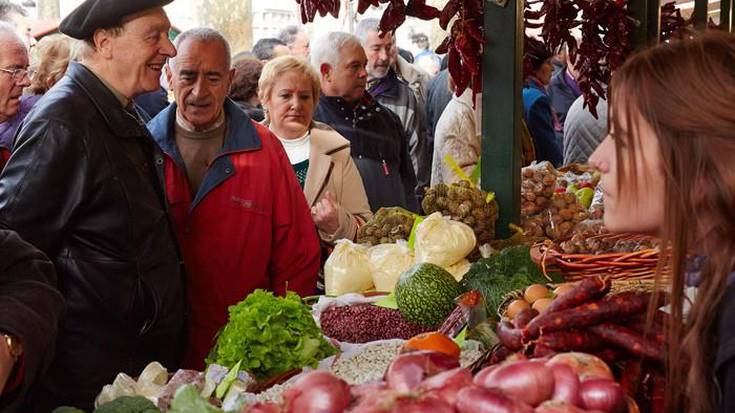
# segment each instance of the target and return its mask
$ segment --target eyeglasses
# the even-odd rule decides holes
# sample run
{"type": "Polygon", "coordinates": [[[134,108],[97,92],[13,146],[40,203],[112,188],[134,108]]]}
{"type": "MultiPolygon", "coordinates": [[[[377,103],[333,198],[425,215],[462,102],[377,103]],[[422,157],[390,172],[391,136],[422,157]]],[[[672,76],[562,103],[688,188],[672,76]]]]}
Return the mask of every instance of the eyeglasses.
{"type": "Polygon", "coordinates": [[[17,82],[23,79],[27,76],[30,76],[30,71],[27,69],[8,69],[0,68],[0,71],[10,74],[13,81],[17,82]]]}

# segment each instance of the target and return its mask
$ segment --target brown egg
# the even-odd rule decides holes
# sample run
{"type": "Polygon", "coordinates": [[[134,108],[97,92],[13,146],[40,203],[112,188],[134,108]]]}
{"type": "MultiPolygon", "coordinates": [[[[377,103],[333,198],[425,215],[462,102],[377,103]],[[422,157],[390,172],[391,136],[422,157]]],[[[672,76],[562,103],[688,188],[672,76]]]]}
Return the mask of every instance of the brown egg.
{"type": "Polygon", "coordinates": [[[568,283],[558,286],[553,292],[555,297],[557,297],[570,291],[574,289],[574,284],[568,283]]]}
{"type": "Polygon", "coordinates": [[[526,301],[531,304],[535,303],[537,300],[550,297],[550,292],[545,286],[538,284],[534,284],[526,288],[524,295],[526,301]]]}
{"type": "Polygon", "coordinates": [[[522,299],[518,299],[511,302],[508,306],[506,310],[506,317],[512,319],[522,310],[530,308],[529,303],[522,299]]]}
{"type": "Polygon", "coordinates": [[[543,313],[549,306],[553,300],[552,298],[542,298],[538,300],[532,305],[532,308],[536,310],[540,313],[543,313]]]}

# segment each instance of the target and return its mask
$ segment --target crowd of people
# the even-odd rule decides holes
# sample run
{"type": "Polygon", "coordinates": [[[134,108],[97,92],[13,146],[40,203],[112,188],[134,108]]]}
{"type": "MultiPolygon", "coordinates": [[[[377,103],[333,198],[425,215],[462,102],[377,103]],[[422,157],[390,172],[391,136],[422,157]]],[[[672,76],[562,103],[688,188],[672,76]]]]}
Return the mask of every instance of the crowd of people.
{"type": "MultiPolygon", "coordinates": [[[[429,74],[402,55],[391,32],[380,36],[378,19],[360,20],[355,34],[334,31],[314,40],[300,26],[287,26],[277,38],[260,39],[250,51],[233,51],[221,33],[209,28],[191,29],[169,40],[170,21],[162,7],[173,0],[86,0],[60,23],[60,34],[44,38],[31,49],[13,21],[24,9],[0,1],[0,156],[0,339],[0,411],[48,411],[61,404],[90,409],[97,393],[121,371],[134,375],[153,359],[169,367],[200,369],[216,335],[227,320],[227,309],[257,288],[310,296],[322,290],[321,267],[337,239],[355,239],[359,228],[381,207],[402,207],[418,213],[426,187],[459,180],[448,159],[469,174],[480,161],[483,107],[479,95],[474,104],[470,90],[458,97],[445,61],[425,49],[421,58],[440,67],[429,74]]],[[[700,254],[713,258],[706,270],[707,296],[716,304],[725,299],[718,289],[728,282],[735,246],[729,213],[735,208],[732,166],[735,92],[713,86],[704,90],[720,98],[720,112],[695,112],[686,94],[705,95],[701,90],[685,90],[669,108],[651,88],[630,110],[626,102],[642,83],[664,82],[652,68],[675,67],[677,59],[705,67],[717,75],[690,74],[701,84],[733,81],[735,41],[722,35],[701,40],[695,45],[655,49],[625,65],[611,102],[612,132],[607,129],[607,101],[600,100],[597,119],[585,107],[571,57],[554,55],[539,41],[530,41],[526,54],[524,162],[548,161],[557,166],[588,162],[601,172],[611,229],[663,231],[674,241],[682,237],[685,207],[707,207],[697,230],[673,251],[680,264],[696,238],[716,229],[718,244],[705,243],[700,254]],[[622,194],[645,206],[637,216],[626,215],[622,194]],[[683,182],[705,185],[710,191],[686,191],[687,199],[675,197],[683,182]],[[661,196],[654,200],[637,190],[654,184],[661,196]],[[620,173],[625,163],[654,182],[636,182],[640,174],[620,173]],[[704,46],[720,53],[716,60],[697,54],[704,46]],[[680,209],[662,211],[664,199],[680,209]],[[618,178],[637,183],[632,190],[618,178]],[[632,152],[618,166],[617,156],[632,152]],[[641,162],[639,153],[657,162],[641,162]]],[[[735,388],[735,370],[720,362],[722,389],[735,388]]],[[[706,317],[696,334],[713,327],[714,316],[700,305],[694,314],[706,317]]],[[[698,378],[705,376],[707,360],[694,358],[698,378]]],[[[699,389],[681,375],[677,383],[699,389]]],[[[723,325],[723,341],[735,331],[723,325]]],[[[682,348],[695,351],[700,341],[682,348]]]]}

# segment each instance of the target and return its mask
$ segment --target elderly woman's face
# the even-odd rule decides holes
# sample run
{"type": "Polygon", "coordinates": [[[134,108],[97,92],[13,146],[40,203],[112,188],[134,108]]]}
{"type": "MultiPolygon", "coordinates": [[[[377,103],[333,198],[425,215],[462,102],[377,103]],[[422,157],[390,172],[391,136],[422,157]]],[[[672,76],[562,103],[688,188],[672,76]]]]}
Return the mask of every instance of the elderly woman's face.
{"type": "Polygon", "coordinates": [[[314,103],[315,99],[312,81],[308,75],[294,71],[288,71],[276,78],[272,89],[265,104],[270,118],[271,128],[279,137],[286,139],[294,139],[303,136],[310,127],[315,107],[314,103]]]}

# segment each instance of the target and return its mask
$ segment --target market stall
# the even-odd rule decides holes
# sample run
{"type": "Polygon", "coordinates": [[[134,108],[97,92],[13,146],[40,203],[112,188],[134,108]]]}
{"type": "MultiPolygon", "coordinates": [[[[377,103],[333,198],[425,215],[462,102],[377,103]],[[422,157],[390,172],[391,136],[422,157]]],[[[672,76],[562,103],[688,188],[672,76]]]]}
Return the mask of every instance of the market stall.
{"type": "MultiPolygon", "coordinates": [[[[608,233],[600,221],[603,207],[595,195],[599,177],[583,164],[557,169],[547,163],[520,166],[520,91],[524,24],[541,29],[544,38],[554,50],[564,45],[579,56],[580,84],[592,109],[611,73],[635,47],[660,37],[683,35],[690,24],[673,7],[648,1],[576,0],[545,0],[539,10],[520,2],[450,0],[441,11],[418,0],[391,0],[380,24],[385,32],[397,28],[407,15],[438,20],[450,33],[439,49],[449,54],[449,69],[457,80],[458,94],[468,88],[482,95],[485,114],[482,169],[452,185],[439,184],[427,190],[423,203],[424,217],[398,208],[383,208],[359,230],[357,241],[340,240],[324,266],[326,295],[318,297],[277,296],[259,289],[234,306],[208,357],[206,371],[172,370],[153,362],[135,378],[121,373],[97,398],[98,412],[459,412],[605,412],[664,412],[663,399],[666,312],[659,310],[668,303],[656,277],[660,245],[656,238],[608,233]],[[582,39],[579,45],[570,32],[581,27],[582,39]],[[646,15],[636,26],[636,12],[646,15]]],[[[317,14],[338,14],[340,0],[300,0],[303,21],[312,21],[317,14]]],[[[359,0],[358,12],[386,1],[359,0]]],[[[58,413],[76,411],[60,407],[58,413]]]]}

